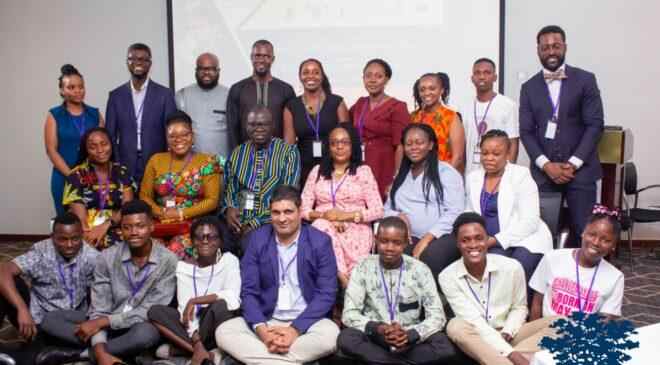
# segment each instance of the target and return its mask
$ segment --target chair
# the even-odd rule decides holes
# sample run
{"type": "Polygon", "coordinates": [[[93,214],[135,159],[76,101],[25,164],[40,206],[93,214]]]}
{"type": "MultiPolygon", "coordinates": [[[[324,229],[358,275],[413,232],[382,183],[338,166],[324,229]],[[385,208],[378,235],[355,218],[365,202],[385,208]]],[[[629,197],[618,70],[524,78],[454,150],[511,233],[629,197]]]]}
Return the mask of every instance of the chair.
{"type": "Polygon", "coordinates": [[[650,209],[638,208],[639,196],[640,193],[655,188],[660,188],[660,184],[651,185],[637,189],[637,171],[634,162],[626,162],[623,167],[624,197],[623,196],[624,210],[621,218],[622,230],[627,231],[628,244],[630,252],[630,262],[631,272],[633,269],[633,259],[632,242],[633,230],[635,223],[647,223],[660,222],[660,210],[656,209],[650,209]],[[632,208],[627,199],[627,195],[633,195],[634,199],[632,208]]]}
{"type": "Polygon", "coordinates": [[[566,239],[561,239],[559,238],[566,235],[560,235],[560,218],[562,206],[562,194],[559,192],[539,192],[540,204],[540,217],[547,225],[551,233],[553,240],[553,248],[563,248],[566,239]]]}

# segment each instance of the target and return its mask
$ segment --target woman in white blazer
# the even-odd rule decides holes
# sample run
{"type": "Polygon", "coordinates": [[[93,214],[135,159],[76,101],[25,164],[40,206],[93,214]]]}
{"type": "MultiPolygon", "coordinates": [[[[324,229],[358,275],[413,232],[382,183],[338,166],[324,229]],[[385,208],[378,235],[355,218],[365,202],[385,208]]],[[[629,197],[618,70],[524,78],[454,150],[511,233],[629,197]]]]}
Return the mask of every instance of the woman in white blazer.
{"type": "Polygon", "coordinates": [[[494,129],[489,131],[482,136],[480,142],[481,166],[466,177],[466,211],[475,211],[483,216],[487,224],[489,253],[501,254],[516,259],[523,267],[528,281],[544,254],[552,250],[552,237],[549,229],[540,217],[540,206],[538,188],[528,168],[508,162],[507,159],[510,142],[508,135],[503,131],[494,129]]]}

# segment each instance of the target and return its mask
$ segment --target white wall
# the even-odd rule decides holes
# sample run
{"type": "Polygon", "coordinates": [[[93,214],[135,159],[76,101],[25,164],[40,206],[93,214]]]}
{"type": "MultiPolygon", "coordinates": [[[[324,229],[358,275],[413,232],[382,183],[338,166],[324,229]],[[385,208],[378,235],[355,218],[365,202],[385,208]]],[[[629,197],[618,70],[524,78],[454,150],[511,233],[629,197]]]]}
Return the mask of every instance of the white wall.
{"type": "MultiPolygon", "coordinates": [[[[47,110],[60,102],[56,82],[61,64],[69,62],[74,64],[86,78],[87,102],[104,110],[108,91],[128,79],[125,63],[125,50],[130,43],[141,41],[150,45],[153,53],[152,78],[167,85],[166,0],[130,1],[125,0],[103,1],[61,0],[54,2],[35,0],[5,0],[0,3],[0,77],[5,83],[0,92],[5,114],[0,141],[3,177],[0,181],[0,234],[26,234],[47,233],[47,220],[54,214],[49,189],[50,165],[43,148],[43,125],[47,110]]],[[[654,148],[660,115],[657,105],[660,76],[657,65],[660,53],[653,36],[660,10],[660,2],[622,2],[613,0],[553,1],[551,11],[544,10],[541,3],[518,0],[506,0],[506,22],[505,93],[517,99],[520,84],[540,68],[535,49],[535,34],[543,25],[554,23],[561,25],[567,32],[568,53],[566,62],[596,72],[604,101],[607,124],[617,124],[632,129],[635,136],[634,160],[638,165],[640,185],[660,183],[660,170],[654,157],[658,152],[654,148]]],[[[657,239],[660,234],[660,225],[647,225],[637,230],[636,239],[657,239]]],[[[660,190],[643,196],[643,203],[660,204],[660,190]]]]}
{"type": "Polygon", "coordinates": [[[127,46],[135,42],[143,42],[151,46],[153,57],[152,78],[167,85],[168,79],[166,13],[166,0],[131,1],[125,0],[101,1],[66,0],[51,1],[31,0],[3,0],[0,4],[0,79],[5,83],[0,92],[4,113],[0,143],[3,176],[0,180],[0,234],[35,234],[48,232],[48,221],[54,214],[50,189],[50,177],[51,165],[46,156],[43,139],[43,125],[49,108],[61,102],[58,92],[57,81],[60,66],[65,63],[73,63],[84,76],[87,90],[86,103],[101,109],[104,115],[108,92],[129,79],[125,63],[127,46]]]}
{"type": "MultiPolygon", "coordinates": [[[[639,187],[660,182],[657,145],[660,132],[660,111],[657,100],[660,96],[660,73],[659,68],[660,52],[654,30],[658,25],[657,16],[660,12],[660,2],[643,1],[591,0],[580,1],[556,0],[543,6],[540,1],[506,0],[505,94],[518,99],[521,84],[541,69],[536,53],[536,32],[546,24],[559,24],[566,32],[568,45],[566,63],[594,72],[597,78],[604,104],[606,125],[619,125],[632,130],[634,137],[633,161],[637,166],[639,187]]],[[[658,239],[660,235],[660,224],[636,225],[634,237],[638,239],[658,239]]],[[[642,194],[642,205],[660,204],[660,189],[642,194]]]]}

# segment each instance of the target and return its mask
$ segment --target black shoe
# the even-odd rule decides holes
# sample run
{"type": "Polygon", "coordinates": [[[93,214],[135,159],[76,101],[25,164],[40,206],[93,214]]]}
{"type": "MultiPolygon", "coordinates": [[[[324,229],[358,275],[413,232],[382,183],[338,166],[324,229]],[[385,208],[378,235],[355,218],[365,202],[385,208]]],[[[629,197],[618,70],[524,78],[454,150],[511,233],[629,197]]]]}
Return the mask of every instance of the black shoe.
{"type": "Polygon", "coordinates": [[[52,347],[47,347],[38,353],[35,359],[35,365],[59,365],[76,361],[80,360],[80,356],[81,350],[79,349],[64,348],[52,347]]]}

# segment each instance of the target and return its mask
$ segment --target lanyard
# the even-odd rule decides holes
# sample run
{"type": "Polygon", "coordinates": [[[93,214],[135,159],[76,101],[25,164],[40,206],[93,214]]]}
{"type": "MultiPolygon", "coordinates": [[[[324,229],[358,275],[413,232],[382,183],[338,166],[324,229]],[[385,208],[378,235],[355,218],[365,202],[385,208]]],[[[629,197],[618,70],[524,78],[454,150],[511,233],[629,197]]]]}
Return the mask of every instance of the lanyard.
{"type": "Polygon", "coordinates": [[[248,179],[247,186],[250,191],[255,191],[255,187],[257,182],[257,178],[261,170],[263,170],[265,161],[269,159],[272,152],[273,145],[273,141],[271,141],[263,159],[257,159],[257,154],[259,153],[256,148],[250,153],[249,157],[248,166],[252,168],[251,174],[248,179]]]}
{"type": "Polygon", "coordinates": [[[103,211],[105,207],[107,197],[110,192],[110,184],[111,166],[108,170],[108,174],[105,180],[102,180],[99,174],[95,171],[95,172],[99,186],[98,190],[99,206],[99,212],[103,211]]]}
{"type": "Polygon", "coordinates": [[[486,120],[487,116],[488,113],[492,103],[496,97],[497,95],[496,93],[495,95],[488,103],[481,121],[477,122],[477,101],[475,98],[474,103],[474,121],[475,125],[479,138],[485,133],[488,127],[486,120]]]}
{"type": "Polygon", "coordinates": [[[483,185],[480,197],[480,205],[481,215],[484,216],[487,208],[487,205],[492,197],[495,195],[499,185],[501,181],[501,178],[499,179],[493,189],[493,192],[491,193],[488,192],[485,187],[486,181],[485,177],[484,179],[484,185],[483,185]]]}
{"type": "Polygon", "coordinates": [[[553,100],[550,88],[550,84],[547,85],[549,98],[552,108],[552,119],[556,121],[558,118],[558,110],[560,102],[561,90],[561,84],[557,95],[556,104],[553,100]]]}
{"type": "MultiPolygon", "coordinates": [[[[371,103],[368,96],[365,103],[365,104],[362,109],[358,121],[358,132],[360,139],[361,143],[364,143],[363,138],[363,132],[367,111],[370,107],[371,103]]],[[[381,100],[375,103],[374,108],[374,109],[380,105],[385,99],[385,95],[383,95],[381,99],[381,100]]]]}
{"type": "MultiPolygon", "coordinates": [[[[380,269],[381,279],[384,292],[387,303],[388,311],[390,319],[390,322],[394,321],[395,315],[396,306],[398,302],[400,292],[404,263],[402,259],[400,268],[396,295],[392,298],[385,282],[384,272],[382,265],[379,265],[380,269]]],[[[392,290],[394,289],[392,285],[392,290]]],[[[391,294],[394,294],[393,291],[391,294]]]]}
{"type": "Polygon", "coordinates": [[[331,195],[333,207],[336,207],[336,197],[337,193],[342,185],[345,181],[348,175],[348,172],[345,172],[344,176],[338,184],[335,190],[334,185],[334,179],[331,175],[331,195]]]}
{"type": "Polygon", "coordinates": [[[73,117],[69,112],[69,117],[72,123],[78,131],[81,138],[82,138],[86,131],[85,116],[85,111],[83,110],[82,114],[78,117],[73,117]]]}
{"type": "Polygon", "coordinates": [[[133,282],[132,276],[130,272],[129,264],[130,260],[124,263],[130,287],[131,287],[131,299],[137,294],[144,285],[149,277],[151,273],[151,265],[148,263],[142,278],[136,283],[133,282]]]}
{"type": "Polygon", "coordinates": [[[64,288],[68,295],[70,302],[71,309],[75,309],[75,294],[74,271],[74,267],[76,264],[74,263],[69,266],[70,282],[71,286],[68,285],[66,279],[62,265],[59,261],[58,263],[58,271],[63,284],[64,288]]]}
{"type": "Polygon", "coordinates": [[[576,274],[577,288],[576,286],[578,304],[578,308],[581,313],[585,309],[586,309],[589,299],[600,264],[600,260],[597,264],[593,275],[591,281],[590,285],[586,294],[585,300],[584,307],[582,306],[581,299],[581,292],[579,272],[579,263],[580,249],[578,249],[576,255],[576,274]]]}
{"type": "Polygon", "coordinates": [[[172,165],[173,159],[171,156],[170,159],[168,169],[168,174],[166,180],[166,184],[168,188],[168,193],[173,196],[175,195],[175,189],[174,176],[180,176],[183,171],[184,171],[191,161],[193,156],[193,152],[189,152],[187,156],[185,162],[183,166],[178,173],[172,173],[172,165]]]}
{"type": "MultiPolygon", "coordinates": [[[[278,255],[278,259],[280,267],[281,275],[280,282],[280,286],[283,287],[285,286],[285,280],[288,276],[288,272],[290,268],[294,261],[296,261],[297,256],[298,252],[296,250],[296,253],[286,266],[284,264],[281,255],[278,255]]],[[[297,246],[297,242],[293,244],[297,246]]]]}
{"type": "Polygon", "coordinates": [[[321,102],[321,98],[319,98],[316,115],[315,118],[315,123],[312,119],[309,113],[308,112],[306,107],[304,108],[305,110],[305,116],[308,124],[313,131],[314,132],[316,141],[320,141],[320,124],[321,102]]]}
{"type": "Polygon", "coordinates": [[[477,294],[472,287],[469,282],[467,276],[464,277],[466,283],[476,301],[484,311],[485,313],[484,319],[488,322],[489,322],[489,304],[490,300],[491,286],[492,272],[489,272],[488,280],[488,284],[487,299],[485,307],[480,300],[477,294]]]}
{"type": "MultiPolygon", "coordinates": [[[[205,290],[203,295],[206,296],[210,287],[212,281],[214,276],[214,272],[215,264],[212,265],[212,266],[210,275],[207,283],[206,290],[205,290]]],[[[196,281],[196,273],[197,265],[193,266],[193,281],[194,293],[196,299],[198,296],[196,281]]],[[[198,304],[196,304],[196,313],[198,316],[201,309],[201,306],[198,304]]]]}

